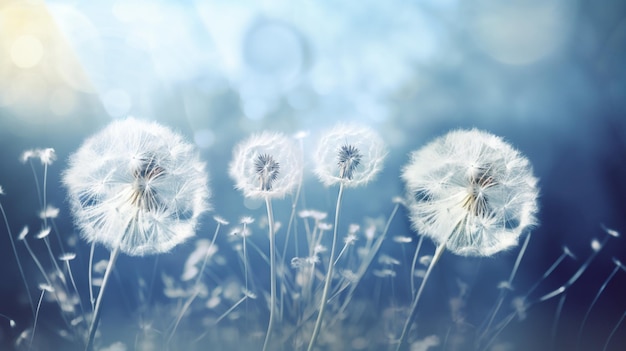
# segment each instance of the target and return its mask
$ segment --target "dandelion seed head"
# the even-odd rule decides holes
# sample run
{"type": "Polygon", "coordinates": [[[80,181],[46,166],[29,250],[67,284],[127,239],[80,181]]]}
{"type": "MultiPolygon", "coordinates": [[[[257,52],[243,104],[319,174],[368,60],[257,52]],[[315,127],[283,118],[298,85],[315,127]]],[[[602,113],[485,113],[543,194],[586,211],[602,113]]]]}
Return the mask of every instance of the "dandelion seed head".
{"type": "Polygon", "coordinates": [[[43,291],[52,292],[54,292],[54,288],[51,285],[43,283],[39,283],[41,284],[38,284],[38,288],[43,291]]]}
{"type": "Polygon", "coordinates": [[[576,260],[577,258],[574,254],[567,246],[563,246],[563,250],[564,254],[576,260]]]}
{"type": "Polygon", "coordinates": [[[345,237],[344,242],[347,245],[352,245],[356,242],[357,238],[356,234],[352,233],[350,233],[345,237]]]}
{"type": "Polygon", "coordinates": [[[454,131],[436,139],[410,155],[410,162],[403,168],[402,177],[406,185],[408,206],[413,227],[421,234],[430,237],[437,244],[445,244],[448,250],[463,256],[488,256],[517,245],[519,236],[527,229],[536,224],[538,188],[529,160],[499,137],[475,129],[454,131]]]}
{"type": "Polygon", "coordinates": [[[75,259],[76,257],[76,253],[70,252],[66,253],[65,253],[59,256],[59,260],[64,261],[70,261],[75,259]]]}
{"type": "Polygon", "coordinates": [[[42,229],[41,230],[36,236],[37,239],[41,239],[45,238],[50,234],[51,230],[51,228],[50,227],[46,227],[42,229]]]}
{"type": "Polygon", "coordinates": [[[281,198],[292,192],[296,185],[300,182],[302,171],[299,148],[295,146],[294,142],[280,133],[263,132],[263,133],[253,135],[238,144],[233,151],[233,158],[229,166],[229,174],[235,182],[235,187],[243,192],[244,197],[262,199],[268,196],[272,198],[281,198]]]}
{"type": "Polygon", "coordinates": [[[412,238],[407,236],[394,236],[393,239],[394,242],[399,243],[408,243],[412,242],[412,238]]]}
{"type": "Polygon", "coordinates": [[[215,221],[221,225],[227,225],[230,223],[222,217],[217,215],[216,215],[212,217],[215,221]]]}
{"type": "Polygon", "coordinates": [[[20,232],[18,236],[18,240],[21,241],[25,239],[29,231],[28,227],[26,226],[24,226],[20,232]]]}
{"type": "Polygon", "coordinates": [[[602,249],[602,245],[598,239],[594,238],[591,242],[591,246],[592,250],[596,252],[602,249]]]}
{"type": "Polygon", "coordinates": [[[385,254],[381,254],[378,260],[378,262],[384,265],[400,265],[400,261],[390,256],[385,254]]]}
{"type": "Polygon", "coordinates": [[[318,228],[323,231],[327,231],[332,229],[332,224],[325,222],[319,222],[318,224],[318,228]]]}
{"type": "Polygon", "coordinates": [[[246,225],[254,223],[254,218],[250,216],[242,216],[240,220],[240,224],[246,224],[246,225]]]}
{"type": "Polygon", "coordinates": [[[613,263],[618,267],[623,270],[626,271],[626,266],[620,261],[616,258],[612,258],[613,263]]]}
{"type": "Polygon", "coordinates": [[[322,134],[314,155],[315,173],[324,185],[329,186],[342,183],[346,186],[353,187],[363,185],[374,179],[382,168],[384,159],[387,153],[386,148],[381,138],[371,128],[355,125],[339,124],[322,134]]]}
{"type": "Polygon", "coordinates": [[[57,218],[59,214],[60,210],[56,207],[51,205],[47,205],[47,206],[44,210],[40,211],[39,216],[41,219],[52,218],[57,218]]]}
{"type": "Polygon", "coordinates": [[[103,130],[86,140],[80,148],[70,157],[69,167],[63,175],[63,182],[68,191],[68,196],[75,223],[85,240],[102,244],[110,249],[119,247],[122,252],[134,256],[140,256],[165,252],[194,235],[199,216],[209,208],[208,200],[210,195],[207,174],[193,145],[187,142],[179,135],[159,124],[129,118],[112,122],[103,130]]]}

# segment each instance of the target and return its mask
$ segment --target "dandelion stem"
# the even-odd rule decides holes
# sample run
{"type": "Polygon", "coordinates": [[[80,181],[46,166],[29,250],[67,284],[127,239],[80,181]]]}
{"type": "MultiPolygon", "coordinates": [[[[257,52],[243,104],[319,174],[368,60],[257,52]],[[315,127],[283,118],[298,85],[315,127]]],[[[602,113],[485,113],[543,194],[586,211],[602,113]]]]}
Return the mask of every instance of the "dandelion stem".
{"type": "Polygon", "coordinates": [[[36,329],[36,327],[38,319],[40,307],[46,290],[42,289],[40,297],[38,301],[37,308],[35,316],[33,328],[29,344],[29,350],[32,350],[32,346],[36,329]]]}
{"type": "Polygon", "coordinates": [[[26,289],[28,297],[29,305],[31,309],[34,318],[36,314],[33,300],[32,295],[26,280],[23,268],[22,269],[21,261],[18,255],[13,237],[7,218],[5,211],[1,203],[0,204],[0,212],[2,213],[5,224],[7,229],[7,233],[10,239],[11,246],[18,266],[22,280],[26,289]]]}
{"type": "Polygon", "coordinates": [[[345,184],[341,183],[339,189],[336,206],[333,233],[333,237],[328,267],[321,299],[319,312],[317,318],[312,336],[309,343],[307,350],[312,351],[320,331],[327,302],[327,299],[331,284],[334,265],[333,264],[336,246],[339,219],[340,209],[345,184]]]}
{"type": "MultiPolygon", "coordinates": [[[[368,254],[359,267],[357,273],[357,277],[354,283],[350,285],[350,289],[345,300],[336,316],[341,316],[345,311],[352,297],[355,290],[380,248],[388,232],[390,225],[398,210],[400,205],[398,202],[394,207],[388,219],[382,234],[377,238],[373,245],[371,249],[367,250],[368,254]]],[[[332,323],[334,323],[337,319],[335,318],[332,323]]]]}
{"type": "Polygon", "coordinates": [[[426,283],[431,273],[433,268],[440,258],[442,254],[445,250],[445,242],[438,245],[432,258],[428,268],[423,278],[420,286],[411,306],[409,315],[404,325],[402,333],[400,337],[396,351],[402,350],[407,338],[409,330],[412,324],[416,314],[419,301],[424,289],[426,283]]]}
{"type": "Polygon", "coordinates": [[[71,283],[78,299],[79,300],[79,304],[81,311],[83,317],[86,316],[82,301],[73,276],[69,260],[65,260],[67,268],[71,283]]]}
{"type": "Polygon", "coordinates": [[[579,349],[581,345],[581,339],[584,326],[585,326],[591,311],[594,306],[598,300],[600,296],[605,289],[608,284],[618,272],[620,268],[623,269],[625,268],[619,262],[614,259],[616,266],[607,278],[603,283],[599,289],[592,302],[586,312],[578,332],[576,345],[579,349]]]}
{"type": "Polygon", "coordinates": [[[213,322],[213,326],[217,324],[224,318],[229,314],[242,303],[249,297],[246,295],[244,295],[241,299],[237,301],[237,302],[221,315],[213,322]]]}
{"type": "Polygon", "coordinates": [[[169,345],[176,331],[178,326],[184,315],[201,290],[200,285],[208,259],[212,251],[211,250],[213,246],[219,231],[221,224],[218,222],[211,242],[209,246],[206,251],[201,268],[197,275],[194,287],[195,292],[190,296],[184,305],[179,314],[167,341],[167,345],[169,345]]]}
{"type": "Polygon", "coordinates": [[[565,294],[563,294],[559,300],[559,302],[556,310],[551,333],[550,348],[551,350],[555,350],[556,342],[556,336],[559,323],[564,304],[567,296],[566,292],[565,294]]]}
{"type": "Polygon", "coordinates": [[[416,248],[411,267],[410,279],[411,291],[411,296],[414,297],[415,295],[415,271],[417,262],[423,241],[424,237],[423,235],[420,235],[420,237],[417,245],[416,248]]]}
{"type": "Polygon", "coordinates": [[[101,307],[102,299],[105,290],[119,252],[120,248],[118,245],[110,254],[109,260],[105,271],[101,286],[99,290],[96,302],[91,324],[89,330],[87,343],[85,351],[89,351],[93,350],[93,344],[96,331],[99,323],[101,307]]]}
{"type": "Polygon", "coordinates": [[[266,195],[265,199],[268,219],[270,250],[270,313],[267,331],[263,347],[263,351],[268,350],[269,341],[272,331],[274,322],[276,305],[276,278],[275,255],[275,244],[274,221],[272,206],[270,197],[266,195]]]}
{"type": "Polygon", "coordinates": [[[95,249],[95,242],[94,240],[91,244],[89,260],[88,274],[89,288],[90,301],[92,312],[94,309],[94,305],[95,301],[93,291],[93,261],[95,249]]]}
{"type": "Polygon", "coordinates": [[[626,317],[626,310],[622,315],[618,322],[613,329],[609,335],[607,339],[603,348],[603,351],[609,350],[608,349],[608,347],[611,340],[621,324],[626,317]]]}
{"type": "Polygon", "coordinates": [[[599,253],[606,244],[609,239],[612,235],[607,235],[602,242],[597,250],[594,251],[568,281],[560,287],[553,291],[541,297],[538,302],[543,302],[561,294],[568,288],[576,282],[577,280],[584,272],[593,260],[599,253]]]}
{"type": "MultiPolygon", "coordinates": [[[[492,324],[500,309],[506,297],[508,290],[507,288],[501,288],[498,299],[489,319],[488,323],[480,338],[483,339],[490,329],[492,324]]],[[[507,282],[509,287],[511,287],[514,278],[518,269],[527,247],[531,236],[531,232],[527,236],[517,257],[513,268],[507,282]]]]}

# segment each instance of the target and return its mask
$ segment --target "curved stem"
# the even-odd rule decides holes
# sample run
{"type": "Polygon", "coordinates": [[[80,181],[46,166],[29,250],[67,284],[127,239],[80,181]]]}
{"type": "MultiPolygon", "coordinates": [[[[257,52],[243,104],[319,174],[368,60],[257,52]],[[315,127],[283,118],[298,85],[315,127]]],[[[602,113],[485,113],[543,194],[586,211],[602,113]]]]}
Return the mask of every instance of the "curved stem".
{"type": "Polygon", "coordinates": [[[4,219],[7,230],[7,233],[10,239],[11,246],[20,272],[21,277],[27,292],[29,303],[33,316],[33,318],[36,314],[33,300],[32,295],[27,282],[17,251],[13,237],[7,218],[6,214],[3,207],[0,202],[0,211],[4,219]]]}
{"type": "Polygon", "coordinates": [[[85,350],[89,351],[93,350],[93,346],[94,338],[99,322],[101,308],[102,297],[109,279],[119,252],[119,245],[111,252],[107,266],[97,298],[91,324],[90,326],[86,348],[85,350]]]}
{"type": "Polygon", "coordinates": [[[425,285],[431,273],[433,268],[440,258],[445,249],[445,243],[443,243],[438,245],[436,249],[432,259],[426,272],[416,295],[412,303],[409,316],[405,322],[401,336],[397,346],[396,351],[402,350],[408,334],[408,332],[412,324],[417,311],[417,307],[421,296],[423,292],[425,285]]]}
{"type": "Polygon", "coordinates": [[[307,350],[311,351],[319,334],[327,302],[328,293],[330,289],[334,265],[334,258],[336,246],[338,225],[341,201],[343,196],[344,187],[342,182],[340,185],[336,206],[333,235],[330,257],[323,291],[320,304],[320,308],[313,333],[308,346],[307,350]]]}
{"type": "Polygon", "coordinates": [[[274,322],[276,305],[276,283],[275,250],[274,246],[275,240],[273,211],[270,198],[266,197],[265,199],[267,211],[269,231],[270,253],[270,315],[267,330],[263,347],[263,351],[268,350],[269,341],[272,331],[274,322]]]}

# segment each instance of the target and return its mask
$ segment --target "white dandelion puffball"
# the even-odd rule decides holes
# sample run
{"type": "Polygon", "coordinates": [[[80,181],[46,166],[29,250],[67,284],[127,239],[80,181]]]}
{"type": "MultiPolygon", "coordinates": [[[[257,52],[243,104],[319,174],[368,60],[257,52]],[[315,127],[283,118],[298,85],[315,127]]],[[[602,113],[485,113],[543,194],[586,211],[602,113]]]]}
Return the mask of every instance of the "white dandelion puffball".
{"type": "Polygon", "coordinates": [[[348,187],[354,187],[366,184],[375,177],[382,168],[384,158],[387,154],[385,144],[375,131],[368,127],[344,124],[338,124],[323,134],[319,141],[314,155],[315,173],[321,182],[326,186],[342,183],[348,187]]]}
{"type": "Polygon", "coordinates": [[[410,218],[414,227],[418,232],[431,238],[438,245],[445,244],[446,248],[456,254],[466,256],[488,256],[516,245],[524,229],[536,224],[537,202],[538,195],[537,180],[533,175],[531,164],[525,157],[499,137],[474,129],[453,131],[437,139],[410,155],[410,161],[404,168],[401,176],[406,185],[410,218]]]}
{"type": "Polygon", "coordinates": [[[63,182],[67,189],[72,213],[83,238],[88,241],[102,244],[111,250],[118,247],[124,253],[134,256],[163,253],[194,235],[199,215],[209,208],[208,176],[194,146],[169,129],[156,123],[130,118],[113,122],[103,130],[86,140],[83,144],[69,159],[69,167],[63,175],[63,182]]]}
{"type": "Polygon", "coordinates": [[[292,191],[301,180],[302,170],[300,149],[292,140],[280,133],[264,132],[251,136],[238,144],[233,151],[233,158],[229,166],[229,174],[235,182],[235,188],[242,191],[245,197],[262,199],[266,197],[273,198],[281,198],[292,191]]]}

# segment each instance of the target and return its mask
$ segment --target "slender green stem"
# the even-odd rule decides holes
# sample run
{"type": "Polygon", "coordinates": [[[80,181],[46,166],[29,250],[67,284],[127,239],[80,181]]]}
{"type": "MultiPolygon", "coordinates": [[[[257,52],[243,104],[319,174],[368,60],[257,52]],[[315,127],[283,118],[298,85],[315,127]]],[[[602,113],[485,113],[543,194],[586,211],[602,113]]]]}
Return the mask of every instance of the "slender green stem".
{"type": "Polygon", "coordinates": [[[445,249],[445,243],[443,243],[438,245],[432,259],[426,272],[416,295],[413,301],[410,309],[410,313],[404,325],[402,333],[400,337],[396,351],[402,350],[404,345],[406,342],[407,336],[416,314],[419,301],[424,289],[426,283],[435,265],[439,260],[441,256],[445,249]]]}
{"type": "Polygon", "coordinates": [[[39,312],[44,295],[46,290],[42,289],[40,297],[38,301],[37,308],[35,316],[33,328],[29,344],[29,350],[32,350],[32,346],[36,329],[39,312]]]}
{"type": "Polygon", "coordinates": [[[11,246],[20,272],[21,277],[27,292],[29,304],[34,318],[35,317],[36,313],[33,300],[32,295],[25,277],[24,271],[22,267],[21,262],[18,255],[13,237],[7,218],[6,214],[3,207],[0,202],[0,211],[4,219],[7,230],[7,233],[10,239],[11,246]]]}
{"type": "Polygon", "coordinates": [[[270,307],[269,305],[270,313],[267,331],[263,347],[263,351],[267,351],[272,331],[274,322],[276,305],[276,278],[275,255],[275,243],[274,220],[271,200],[267,195],[265,199],[268,219],[270,250],[270,307]]]}
{"type": "Polygon", "coordinates": [[[109,259],[104,275],[101,286],[99,290],[95,305],[95,307],[88,335],[87,345],[85,350],[89,351],[93,350],[93,344],[96,331],[99,323],[101,307],[102,298],[109,279],[114,265],[119,253],[119,245],[111,253],[109,259]]]}
{"type": "Polygon", "coordinates": [[[194,292],[188,299],[185,303],[179,314],[177,318],[170,334],[167,341],[168,347],[176,331],[178,326],[184,315],[200,292],[201,291],[200,286],[202,276],[203,277],[206,266],[213,246],[219,231],[220,227],[219,221],[218,223],[211,242],[209,246],[206,251],[201,268],[198,273],[194,285],[194,292]]]}
{"type": "Polygon", "coordinates": [[[329,261],[322,295],[320,303],[320,307],[313,333],[308,346],[307,350],[312,351],[318,336],[320,332],[324,314],[327,303],[328,294],[330,290],[334,265],[334,258],[336,246],[338,226],[339,220],[340,208],[343,195],[344,186],[341,182],[337,199],[335,214],[333,233],[333,237],[329,261]]]}

